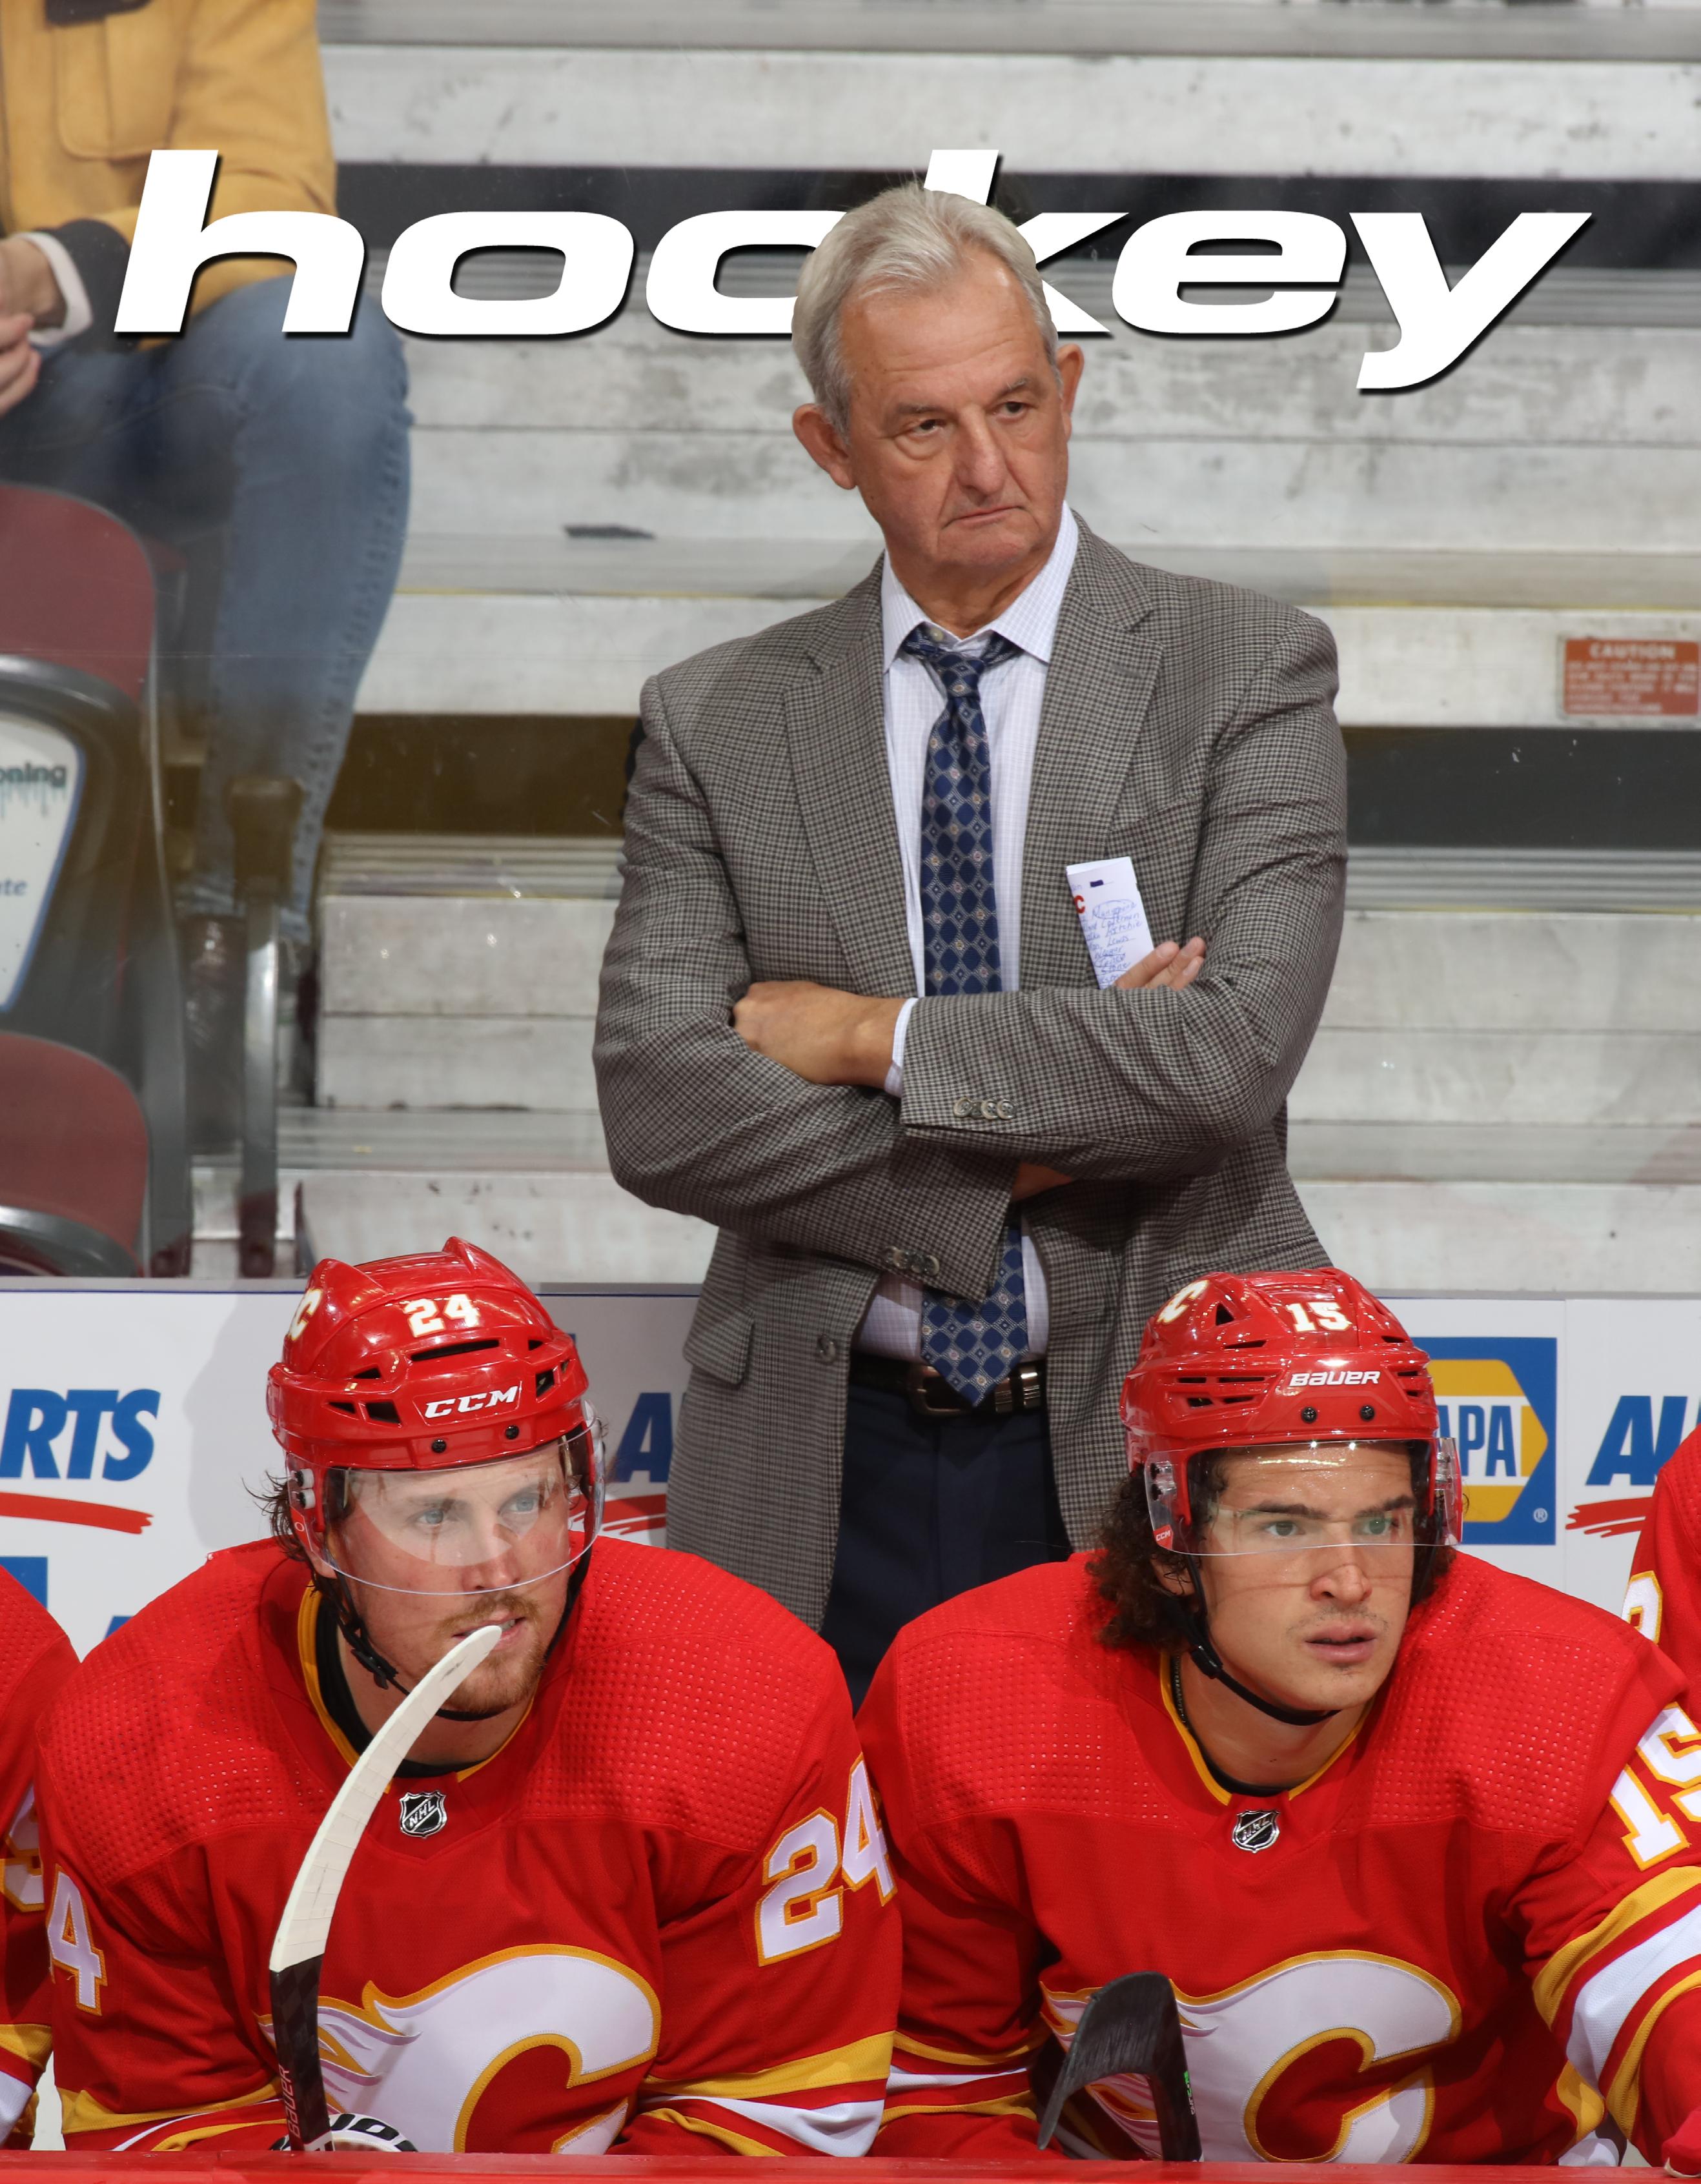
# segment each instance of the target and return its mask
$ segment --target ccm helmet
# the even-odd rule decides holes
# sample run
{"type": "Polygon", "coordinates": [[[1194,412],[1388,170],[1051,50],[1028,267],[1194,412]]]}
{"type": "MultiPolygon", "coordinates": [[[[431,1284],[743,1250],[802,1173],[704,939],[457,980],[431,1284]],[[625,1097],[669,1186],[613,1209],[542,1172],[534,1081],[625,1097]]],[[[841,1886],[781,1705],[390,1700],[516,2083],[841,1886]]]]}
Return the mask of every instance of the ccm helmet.
{"type": "Polygon", "coordinates": [[[405,1256],[354,1266],[327,1259],[315,1268],[268,1380],[268,1413],[286,1458],[289,1518],[321,1587],[334,1601],[354,1655],[381,1683],[396,1680],[365,1634],[350,1584],[405,1593],[466,1596],[512,1591],[581,1565],[601,1526],[605,1474],[603,1438],[575,1346],[525,1284],[495,1257],[456,1238],[439,1253],[405,1256]]]}
{"type": "Polygon", "coordinates": [[[1207,1274],[1184,1286],[1151,1319],[1120,1407],[1130,1468],[1141,1479],[1156,1545],[1185,1558],[1194,1575],[1194,1594],[1176,1604],[1196,1664],[1275,1719],[1306,1723],[1325,1717],[1279,1708],[1243,1687],[1224,1669],[1207,1630],[1200,1558],[1260,1552],[1292,1555],[1332,1543],[1330,1527],[1288,1508],[1220,1515],[1202,1488],[1207,1458],[1253,1449],[1276,1474],[1285,1457],[1313,1471],[1333,1452],[1345,1463],[1363,1443],[1403,1444],[1414,1459],[1419,1503],[1408,1522],[1370,1512],[1354,1538],[1367,1557],[1393,1551],[1414,1560],[1414,1595],[1425,1584],[1437,1552],[1458,1544],[1461,1501],[1456,1449],[1442,1436],[1425,1357],[1389,1310],[1349,1274],[1328,1268],[1304,1271],[1207,1274]]]}

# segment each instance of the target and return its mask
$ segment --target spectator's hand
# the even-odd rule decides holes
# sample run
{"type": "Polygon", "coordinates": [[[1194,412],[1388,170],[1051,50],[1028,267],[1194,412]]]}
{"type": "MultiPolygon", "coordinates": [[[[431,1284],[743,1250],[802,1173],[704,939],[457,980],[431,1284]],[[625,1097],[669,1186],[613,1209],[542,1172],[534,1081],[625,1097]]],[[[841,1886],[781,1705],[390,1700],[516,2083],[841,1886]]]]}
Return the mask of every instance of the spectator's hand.
{"type": "Polygon", "coordinates": [[[27,313],[34,326],[52,326],[64,324],[66,305],[55,274],[45,254],[25,237],[10,237],[0,241],[0,318],[27,313]]]}
{"type": "Polygon", "coordinates": [[[1163,985],[1176,991],[1184,990],[1196,978],[1204,961],[1205,942],[1196,936],[1183,946],[1166,940],[1114,981],[1117,989],[1136,990],[1163,985]]]}
{"type": "Polygon", "coordinates": [[[17,406],[32,392],[40,374],[41,354],[27,340],[34,321],[27,314],[0,314],[0,416],[17,406]]]}
{"type": "Polygon", "coordinates": [[[893,1036],[902,1001],[850,994],[805,980],[754,983],[733,1008],[733,1028],[750,1048],[785,1066],[805,1080],[820,1084],[883,1086],[891,1062],[893,1036]]]}

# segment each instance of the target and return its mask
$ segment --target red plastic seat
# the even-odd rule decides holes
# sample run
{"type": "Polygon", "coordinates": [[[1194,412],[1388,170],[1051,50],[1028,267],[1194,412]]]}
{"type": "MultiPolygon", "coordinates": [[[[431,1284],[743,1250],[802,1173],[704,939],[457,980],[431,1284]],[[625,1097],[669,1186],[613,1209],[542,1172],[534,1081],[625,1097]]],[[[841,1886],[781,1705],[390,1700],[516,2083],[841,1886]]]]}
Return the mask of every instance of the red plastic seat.
{"type": "Polygon", "coordinates": [[[6,1118],[0,1137],[0,1271],[111,1276],[136,1275],[141,1271],[137,1250],[148,1173],[149,1144],[146,1123],[136,1095],[122,1076],[92,1056],[47,1040],[0,1033],[0,1112],[6,1118]]]}
{"type": "Polygon", "coordinates": [[[119,518],[88,502],[35,488],[0,484],[0,719],[25,757],[24,794],[42,799],[41,811],[0,799],[25,859],[25,885],[14,889],[9,951],[0,1011],[0,1267],[87,1275],[187,1269],[191,1218],[180,982],[159,816],[162,801],[153,696],[157,586],[146,546],[119,518]],[[59,762],[31,772],[44,744],[67,755],[59,762]]]}

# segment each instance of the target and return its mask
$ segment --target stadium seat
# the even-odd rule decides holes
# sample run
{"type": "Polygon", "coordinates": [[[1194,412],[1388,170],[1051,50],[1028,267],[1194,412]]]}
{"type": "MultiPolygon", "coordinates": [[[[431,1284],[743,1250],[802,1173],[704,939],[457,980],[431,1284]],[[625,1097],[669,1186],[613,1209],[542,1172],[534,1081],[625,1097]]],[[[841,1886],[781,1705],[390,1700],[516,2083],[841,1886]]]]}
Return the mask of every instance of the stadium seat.
{"type": "Polygon", "coordinates": [[[122,1278],[141,1273],[136,1241],[142,1223],[148,1174],[149,1139],[142,1109],[131,1087],[117,1072],[87,1053],[48,1040],[0,1032],[0,1093],[7,1123],[0,1136],[0,1273],[122,1278]]]}
{"type": "Polygon", "coordinates": [[[0,1100],[8,1117],[0,1230],[16,1236],[23,1256],[58,1273],[187,1272],[192,1197],[186,1136],[181,987],[165,861],[155,702],[155,582],[146,546],[105,510],[62,493],[0,486],[0,1100]],[[106,1241],[44,1245],[42,1223],[70,1223],[106,1241]],[[140,1146],[145,1189],[137,1195],[120,1175],[140,1146]],[[17,1120],[27,1111],[37,1118],[33,1136],[17,1120]]]}

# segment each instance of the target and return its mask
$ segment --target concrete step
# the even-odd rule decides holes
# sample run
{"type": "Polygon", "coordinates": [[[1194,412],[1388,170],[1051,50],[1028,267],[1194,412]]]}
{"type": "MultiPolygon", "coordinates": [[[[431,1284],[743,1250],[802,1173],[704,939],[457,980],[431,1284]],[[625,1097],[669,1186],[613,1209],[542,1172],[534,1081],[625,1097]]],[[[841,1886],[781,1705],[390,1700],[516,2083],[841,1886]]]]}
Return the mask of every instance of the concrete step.
{"type": "Polygon", "coordinates": [[[568,1280],[627,1284],[696,1284],[705,1273],[716,1233],[705,1223],[644,1206],[603,1174],[465,1173],[432,1177],[323,1172],[303,1179],[298,1220],[309,1258],[328,1255],[354,1262],[399,1252],[438,1251],[448,1234],[460,1234],[490,1250],[529,1281],[568,1280]]]}
{"type": "MultiPolygon", "coordinates": [[[[1330,1029],[1413,1034],[1485,1030],[1501,1036],[1532,1032],[1602,1036],[1701,1034],[1701,922],[1693,916],[1487,911],[1431,912],[1353,910],[1347,919],[1323,1024],[1330,1029]]],[[[1694,1095],[1701,1112],[1701,1083],[1694,1095]]]]}
{"type": "MultiPolygon", "coordinates": [[[[1632,945],[1649,939],[1653,929],[1641,922],[1642,912],[1693,917],[1701,908],[1701,851],[1451,848],[1447,846],[1354,844],[1349,859],[1347,895],[1348,911],[1555,912],[1574,915],[1638,913],[1638,922],[1626,930],[1632,945]]],[[[1686,956],[1693,923],[1659,927],[1657,944],[1686,956]]],[[[1574,934],[1579,947],[1610,944],[1574,934]]]]}
{"type": "Polygon", "coordinates": [[[1701,1282],[1701,1185],[1336,1181],[1301,1183],[1300,1195],[1330,1256],[1382,1293],[1563,1293],[1651,1295],[1693,1293],[1701,1282]]]}
{"type": "MultiPolygon", "coordinates": [[[[1701,1127],[1681,1131],[1489,1129],[1481,1127],[1295,1126],[1291,1156],[1302,1196],[1330,1256],[1386,1291],[1662,1294],[1701,1289],[1701,1127]]],[[[463,1234],[510,1257],[530,1279],[696,1282],[706,1263],[709,1233],[700,1224],[639,1206],[600,1172],[600,1141],[593,1119],[551,1115],[354,1113],[293,1110],[282,1117],[283,1229],[293,1240],[296,1184],[303,1185],[303,1253],[357,1259],[401,1250],[437,1249],[449,1233],[463,1234]]],[[[235,1168],[228,1167],[198,1174],[198,1274],[234,1275],[235,1168]]]]}
{"type": "Polygon", "coordinates": [[[1001,148],[1018,171],[1117,175],[1127,170],[1135,146],[1141,172],[1445,176],[1693,179],[1701,164],[1691,77],[1681,60],[1258,56],[1079,52],[910,51],[898,68],[884,40],[871,50],[786,50],[763,40],[756,50],[650,46],[639,67],[622,48],[331,44],[324,57],[336,151],[346,160],[605,165],[850,171],[921,168],[940,137],[941,114],[970,115],[975,142],[1001,148]]]}
{"type": "MultiPolygon", "coordinates": [[[[1117,320],[1111,304],[1112,265],[1072,260],[1046,269],[1046,279],[1110,330],[1085,342],[1088,360],[1077,404],[1075,456],[1099,440],[1227,442],[1331,439],[1494,447],[1512,441],[1555,447],[1694,445],[1698,434],[1689,395],[1701,353],[1701,273],[1553,269],[1492,332],[1466,367],[1393,399],[1366,400],[1353,391],[1363,354],[1392,345],[1395,323],[1373,276],[1356,268],[1327,322],[1269,343],[1146,336],[1117,320]]],[[[559,343],[408,341],[411,406],[421,431],[765,433],[791,448],[790,413],[809,392],[785,340],[772,336],[692,341],[657,326],[644,307],[644,275],[640,265],[627,309],[592,337],[559,343]]],[[[478,298],[521,297],[554,291],[560,266],[554,254],[495,253],[458,287],[478,298]]],[[[723,274],[721,285],[730,295],[793,293],[798,260],[781,274],[762,266],[747,281],[723,274]]]]}
{"type": "Polygon", "coordinates": [[[1418,1123],[1373,1121],[1316,1123],[1291,1120],[1288,1148],[1290,1172],[1307,1183],[1361,1183],[1701,1184],[1701,1119],[1691,1118],[1655,1126],[1509,1124],[1471,1120],[1418,1123]]]}
{"type": "Polygon", "coordinates": [[[1701,1105],[1701,1034],[1581,1030],[1572,1033],[1417,1028],[1334,1029],[1320,1028],[1291,1095],[1294,1118],[1316,1123],[1371,1120],[1386,1123],[1453,1121],[1556,1125],[1615,1124],[1655,1128],[1692,1117],[1701,1105]]]}
{"type": "MultiPolygon", "coordinates": [[[[360,710],[373,713],[635,715],[646,677],[697,650],[744,637],[835,598],[873,566],[880,542],[799,538],[774,548],[756,539],[671,541],[678,564],[704,566],[706,592],[557,591],[550,588],[560,566],[555,540],[416,542],[360,693],[360,710]],[[492,577],[525,561],[525,589],[508,588],[492,577]],[[761,591],[739,596],[725,590],[742,566],[761,591]]],[[[1685,593],[1701,555],[1626,555],[1594,586],[1577,555],[1481,555],[1185,549],[1125,537],[1115,542],[1148,563],[1224,577],[1280,595],[1321,591],[1330,577],[1310,572],[1360,563],[1360,590],[1411,579],[1411,588],[1464,589],[1475,563],[1486,589],[1519,588],[1520,567],[1536,588],[1550,575],[1560,589],[1597,593],[1597,604],[1551,608],[1357,604],[1302,599],[1335,632],[1341,664],[1338,716],[1346,727],[1559,727],[1592,719],[1562,710],[1561,649],[1570,638],[1701,641],[1701,612],[1598,604],[1615,592],[1685,593]]],[[[616,570],[595,582],[611,585],[635,580],[616,570]]]]}
{"type": "Polygon", "coordinates": [[[1701,31],[1693,0],[1670,0],[1651,11],[1630,0],[1592,0],[1587,7],[1529,8],[1512,0],[1431,0],[1420,10],[1396,0],[1360,0],[1352,8],[1288,0],[482,0],[475,12],[461,0],[320,0],[320,30],[326,42],[635,48],[652,47],[1107,53],[1146,53],[1673,59],[1701,58],[1701,31]]]}
{"type": "Polygon", "coordinates": [[[419,1015],[327,1016],[321,1021],[317,1052],[317,1098],[323,1106],[361,1108],[515,1108],[594,1114],[597,1102],[591,1060],[593,1017],[486,1015],[475,1018],[419,1015]]]}
{"type": "MultiPolygon", "coordinates": [[[[1701,448],[1688,443],[1529,445],[1515,437],[1492,444],[1336,438],[1322,427],[1297,438],[1080,436],[1071,452],[1070,500],[1105,537],[1193,546],[1311,550],[1698,553],[1701,547],[1701,448]]],[[[419,532],[552,536],[562,524],[632,526],[651,533],[698,539],[878,540],[859,499],[842,493],[806,459],[785,427],[789,410],[762,429],[732,432],[445,428],[420,434],[414,450],[414,529],[419,532]]],[[[1352,399],[1350,377],[1339,389],[1343,410],[1352,399]]]]}
{"type": "MultiPolygon", "coordinates": [[[[1330,1256],[1385,1293],[1679,1293],[1701,1288],[1701,1186],[1621,1187],[1567,1184],[1302,1182],[1300,1194],[1330,1256]]],[[[308,1260],[326,1254],[353,1262],[401,1251],[439,1249],[446,1234],[459,1234],[498,1253],[530,1281],[690,1284],[701,1280],[713,1240],[706,1225],[641,1206],[605,1176],[465,1173],[440,1176],[320,1171],[302,1179],[299,1241],[308,1260]]]]}

